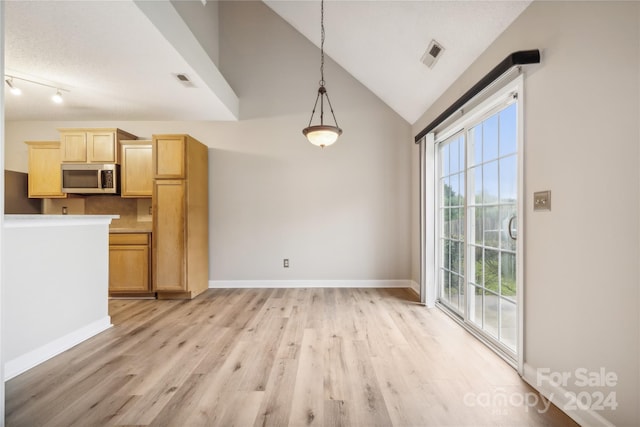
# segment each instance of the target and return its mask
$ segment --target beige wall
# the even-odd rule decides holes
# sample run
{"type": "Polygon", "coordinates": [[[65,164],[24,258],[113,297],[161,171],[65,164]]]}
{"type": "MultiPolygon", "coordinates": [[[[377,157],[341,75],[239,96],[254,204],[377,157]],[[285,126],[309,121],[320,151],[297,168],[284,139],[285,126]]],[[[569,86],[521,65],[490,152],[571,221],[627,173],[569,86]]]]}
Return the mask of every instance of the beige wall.
{"type": "MultiPolygon", "coordinates": [[[[619,404],[616,411],[597,411],[609,421],[620,426],[639,425],[639,336],[640,324],[639,265],[640,141],[639,122],[640,58],[640,4],[636,2],[540,2],[532,4],[487,50],[412,128],[415,135],[496,64],[513,51],[539,48],[542,52],[542,64],[526,67],[524,118],[525,134],[524,165],[525,206],[524,221],[525,362],[530,369],[547,368],[554,372],[574,372],[577,367],[595,371],[601,367],[618,374],[618,385],[614,388],[619,404]],[[533,212],[532,193],[541,190],[552,190],[552,212],[533,212]]],[[[417,247],[414,241],[412,271],[415,279],[417,270],[417,247]]],[[[417,147],[413,148],[412,175],[417,176],[417,147]]],[[[569,391],[578,392],[574,377],[566,386],[569,391]]],[[[414,236],[418,229],[414,218],[414,236]]],[[[587,388],[590,393],[599,389],[587,388]]]]}
{"type": "Polygon", "coordinates": [[[336,144],[323,150],[306,143],[301,131],[308,123],[318,86],[320,51],[261,2],[222,2],[220,6],[220,69],[241,100],[241,121],[234,122],[7,122],[7,166],[24,172],[27,162],[25,140],[57,139],[56,128],[82,126],[119,127],[142,138],[150,138],[153,133],[189,133],[210,147],[210,280],[402,280],[410,277],[409,219],[411,127],[370,92],[328,58],[325,67],[327,86],[343,135],[336,144]],[[291,268],[282,268],[282,258],[290,258],[291,268]]]}

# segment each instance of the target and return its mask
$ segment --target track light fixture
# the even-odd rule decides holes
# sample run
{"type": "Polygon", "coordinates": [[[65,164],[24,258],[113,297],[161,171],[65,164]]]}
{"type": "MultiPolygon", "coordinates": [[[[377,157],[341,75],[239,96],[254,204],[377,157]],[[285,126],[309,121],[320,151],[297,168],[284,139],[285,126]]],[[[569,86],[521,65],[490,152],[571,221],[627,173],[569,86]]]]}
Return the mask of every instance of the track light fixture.
{"type": "Polygon", "coordinates": [[[13,85],[13,78],[11,77],[5,80],[6,83],[10,89],[10,92],[14,95],[18,96],[22,94],[22,90],[20,88],[13,85]]]}
{"type": "Polygon", "coordinates": [[[5,81],[7,85],[10,89],[11,93],[15,95],[20,95],[22,92],[22,90],[14,84],[14,80],[18,80],[33,84],[51,88],[56,90],[56,93],[51,98],[54,103],[59,104],[63,103],[62,91],[69,92],[69,89],[64,89],[54,85],[24,78],[11,75],[5,75],[5,81]]]}
{"type": "Polygon", "coordinates": [[[339,128],[325,87],[324,72],[324,41],[325,37],[324,20],[324,0],[321,0],[321,59],[320,72],[321,76],[320,85],[309,123],[308,127],[304,128],[302,132],[311,143],[322,148],[333,144],[342,133],[342,129],[339,128]],[[326,98],[329,107],[334,120],[335,126],[325,125],[323,121],[324,115],[324,98],[326,98]],[[318,101],[320,99],[320,124],[312,126],[311,123],[317,107],[318,101]]]}

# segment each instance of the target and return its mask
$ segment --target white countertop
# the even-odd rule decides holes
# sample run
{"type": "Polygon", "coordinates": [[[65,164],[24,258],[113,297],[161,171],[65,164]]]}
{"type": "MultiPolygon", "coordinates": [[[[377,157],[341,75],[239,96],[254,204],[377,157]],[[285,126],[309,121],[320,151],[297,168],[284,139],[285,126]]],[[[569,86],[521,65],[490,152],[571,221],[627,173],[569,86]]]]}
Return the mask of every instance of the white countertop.
{"type": "Polygon", "coordinates": [[[4,228],[31,227],[66,226],[91,225],[105,224],[106,225],[110,224],[112,220],[120,218],[120,215],[36,215],[26,215],[13,214],[9,215],[4,215],[4,228]]]}

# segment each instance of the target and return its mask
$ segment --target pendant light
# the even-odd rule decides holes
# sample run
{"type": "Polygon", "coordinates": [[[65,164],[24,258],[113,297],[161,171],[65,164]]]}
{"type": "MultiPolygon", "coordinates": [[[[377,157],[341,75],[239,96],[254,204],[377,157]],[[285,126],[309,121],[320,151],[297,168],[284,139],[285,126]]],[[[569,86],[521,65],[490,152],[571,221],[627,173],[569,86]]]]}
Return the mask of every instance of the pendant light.
{"type": "Polygon", "coordinates": [[[324,42],[325,38],[324,19],[324,0],[321,0],[321,61],[320,70],[321,78],[319,83],[320,85],[309,123],[308,127],[304,128],[302,132],[311,143],[322,148],[333,144],[338,138],[342,134],[342,130],[338,126],[333,109],[331,105],[327,91],[325,87],[324,72],[324,42]],[[335,126],[324,124],[324,101],[325,97],[334,120],[335,126]],[[320,100],[320,125],[311,125],[318,103],[320,100]]]}

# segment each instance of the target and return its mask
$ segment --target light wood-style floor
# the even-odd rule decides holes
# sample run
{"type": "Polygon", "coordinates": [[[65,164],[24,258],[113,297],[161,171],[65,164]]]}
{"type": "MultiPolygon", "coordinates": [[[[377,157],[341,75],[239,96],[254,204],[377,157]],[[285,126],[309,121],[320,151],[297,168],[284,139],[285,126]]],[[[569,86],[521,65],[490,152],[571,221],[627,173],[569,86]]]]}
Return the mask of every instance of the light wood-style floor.
{"type": "Polygon", "coordinates": [[[113,328],[9,381],[6,386],[6,426],[109,426],[113,425],[202,426],[567,426],[577,425],[553,406],[541,414],[544,406],[528,407],[519,397],[531,398],[533,392],[509,366],[437,309],[430,310],[418,305],[412,291],[401,289],[243,289],[235,290],[210,290],[192,301],[110,300],[113,328]]]}

